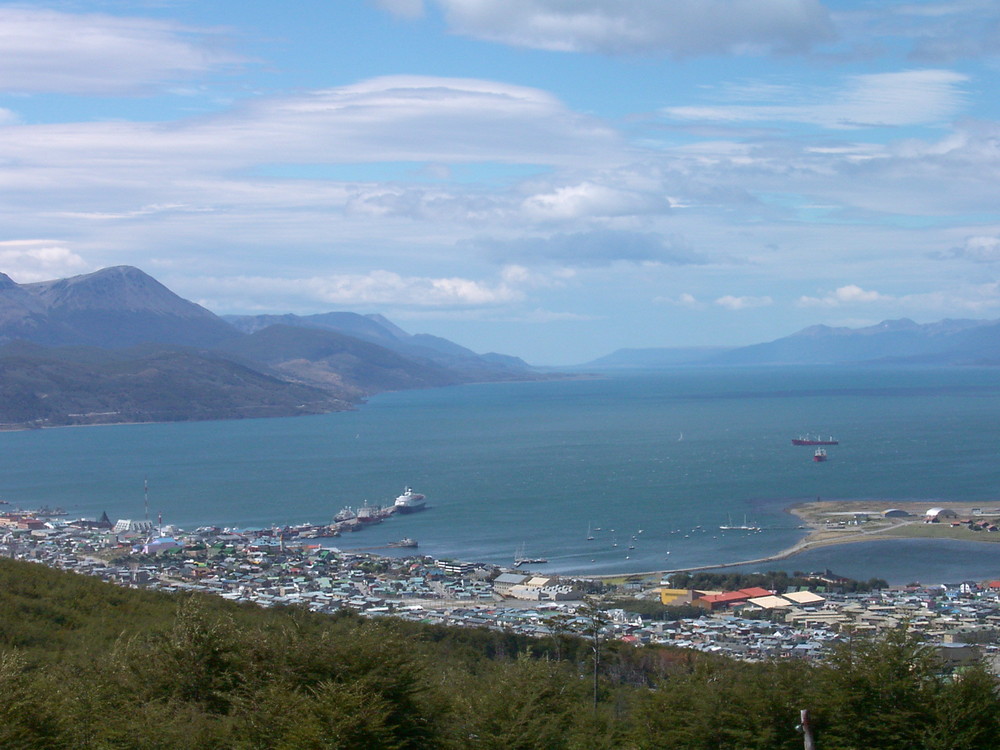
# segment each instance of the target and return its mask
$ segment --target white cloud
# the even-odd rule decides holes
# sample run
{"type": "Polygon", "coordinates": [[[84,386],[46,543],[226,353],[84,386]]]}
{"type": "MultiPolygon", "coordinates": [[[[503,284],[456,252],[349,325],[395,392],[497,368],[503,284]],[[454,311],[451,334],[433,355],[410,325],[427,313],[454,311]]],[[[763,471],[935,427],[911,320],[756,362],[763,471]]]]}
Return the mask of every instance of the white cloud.
{"type": "Polygon", "coordinates": [[[563,286],[568,281],[576,276],[576,271],[572,269],[562,268],[549,272],[543,272],[520,265],[513,264],[505,266],[501,269],[500,277],[505,284],[524,289],[531,288],[547,288],[563,286]]]}
{"type": "Polygon", "coordinates": [[[377,270],[364,274],[339,274],[290,279],[245,276],[218,278],[204,278],[194,281],[192,289],[210,309],[226,310],[255,308],[308,310],[325,309],[329,306],[372,308],[442,308],[485,307],[503,305],[523,299],[524,294],[509,278],[493,283],[458,277],[431,277],[407,276],[384,270],[377,270]]]}
{"type": "Polygon", "coordinates": [[[806,123],[832,129],[839,129],[926,124],[939,125],[954,117],[964,105],[966,97],[960,85],[968,80],[966,75],[946,70],[911,70],[901,72],[866,74],[849,77],[839,88],[829,89],[782,87],[774,88],[755,84],[739,87],[726,87],[721,93],[727,103],[715,105],[667,107],[663,113],[673,119],[724,122],[791,122],[806,123]],[[794,104],[774,103],[729,103],[741,100],[751,102],[759,101],[763,95],[779,93],[775,100],[803,102],[794,104]]]}
{"type": "Polygon", "coordinates": [[[1000,282],[994,281],[936,291],[906,295],[899,298],[900,305],[924,312],[933,311],[939,314],[953,315],[957,312],[975,314],[986,314],[1000,309],[1000,282]]]}
{"type": "Polygon", "coordinates": [[[80,256],[53,240],[38,239],[36,240],[16,240],[0,241],[0,270],[19,283],[27,283],[71,276],[91,270],[86,262],[80,256]]]}
{"type": "Polygon", "coordinates": [[[546,237],[528,236],[505,240],[479,239],[471,243],[475,247],[485,249],[491,258],[505,263],[546,264],[558,263],[564,267],[599,267],[621,262],[639,264],[696,265],[706,263],[705,259],[690,248],[682,238],[651,232],[639,232],[620,230],[598,229],[592,231],[571,233],[557,233],[546,237]]]}
{"type": "Polygon", "coordinates": [[[948,0],[944,2],[919,3],[905,2],[898,4],[870,5],[868,9],[877,33],[888,31],[898,38],[913,41],[910,57],[916,60],[937,62],[981,58],[997,58],[997,31],[1000,20],[1000,7],[992,0],[948,0]]]}
{"type": "Polygon", "coordinates": [[[833,307],[852,304],[891,301],[893,297],[885,295],[873,290],[866,290],[856,285],[851,284],[840,287],[820,298],[805,296],[800,297],[797,304],[804,307],[812,306],[833,307]]]}
{"type": "Polygon", "coordinates": [[[718,305],[734,311],[769,306],[773,304],[773,299],[769,296],[738,296],[726,295],[716,299],[714,302],[718,305]]]}
{"type": "Polygon", "coordinates": [[[689,309],[702,309],[706,306],[693,295],[685,292],[675,297],[670,297],[660,296],[653,299],[655,304],[666,304],[689,309]]]}
{"type": "Polygon", "coordinates": [[[146,18],[115,17],[95,14],[74,14],[21,6],[0,7],[0,90],[19,93],[52,92],[79,94],[117,94],[137,91],[151,85],[159,85],[193,75],[200,75],[223,67],[245,62],[245,58],[220,50],[216,44],[219,33],[146,18]]]}
{"type": "Polygon", "coordinates": [[[714,54],[759,54],[803,51],[832,37],[832,25],[826,10],[818,0],[642,0],[519,0],[430,0],[442,9],[449,25],[456,33],[511,45],[566,52],[596,52],[606,54],[665,54],[678,58],[714,54]]]}
{"type": "Polygon", "coordinates": [[[966,239],[963,245],[952,250],[950,257],[962,258],[983,263],[991,263],[1000,261],[1000,236],[973,236],[966,239]]]}
{"type": "Polygon", "coordinates": [[[132,219],[162,214],[193,213],[210,211],[212,209],[195,207],[182,204],[151,204],[132,210],[113,213],[92,211],[86,212],[76,212],[72,211],[62,212],[61,215],[72,219],[79,219],[99,221],[106,220],[132,219]]]}
{"type": "Polygon", "coordinates": [[[135,183],[152,168],[159,174],[179,173],[189,176],[261,164],[324,164],[402,161],[442,164],[487,162],[572,165],[584,157],[596,166],[623,158],[619,135],[598,120],[572,112],[549,94],[536,89],[480,80],[401,76],[370,79],[353,85],[284,97],[255,99],[223,114],[167,124],[114,122],[8,126],[0,139],[0,158],[22,168],[6,172],[19,179],[32,165],[60,168],[92,183],[115,176],[117,170],[129,170],[135,183]]]}
{"type": "Polygon", "coordinates": [[[670,209],[669,199],[664,196],[621,189],[586,181],[576,184],[559,187],[549,192],[531,196],[524,201],[523,210],[529,218],[542,221],[551,220],[560,221],[573,220],[585,217],[630,215],[650,213],[664,213],[670,209]]]}

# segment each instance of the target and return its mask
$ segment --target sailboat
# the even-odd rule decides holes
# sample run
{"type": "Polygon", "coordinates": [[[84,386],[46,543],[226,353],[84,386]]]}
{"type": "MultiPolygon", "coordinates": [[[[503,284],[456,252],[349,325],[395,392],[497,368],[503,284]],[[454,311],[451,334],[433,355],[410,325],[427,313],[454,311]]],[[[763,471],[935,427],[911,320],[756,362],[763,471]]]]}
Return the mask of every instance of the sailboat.
{"type": "Polygon", "coordinates": [[[748,523],[746,516],[744,516],[744,521],[742,525],[733,525],[730,517],[728,524],[719,526],[719,530],[735,530],[758,531],[761,529],[755,524],[748,523]]]}
{"type": "Polygon", "coordinates": [[[516,568],[526,564],[539,564],[548,562],[547,558],[534,558],[525,556],[525,546],[523,542],[520,547],[515,551],[514,560],[514,567],[516,568]]]}
{"type": "Polygon", "coordinates": [[[588,541],[596,539],[595,538],[591,531],[590,524],[588,524],[588,528],[587,537],[586,537],[588,541]]]}

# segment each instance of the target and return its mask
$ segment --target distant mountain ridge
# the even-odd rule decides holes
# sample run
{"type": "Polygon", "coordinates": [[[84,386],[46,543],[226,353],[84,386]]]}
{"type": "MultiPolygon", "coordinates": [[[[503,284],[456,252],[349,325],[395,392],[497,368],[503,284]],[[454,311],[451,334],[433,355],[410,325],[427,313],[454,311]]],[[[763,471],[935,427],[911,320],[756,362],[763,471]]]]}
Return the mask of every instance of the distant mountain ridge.
{"type": "Polygon", "coordinates": [[[0,427],[279,416],[343,410],[380,391],[442,386],[477,381],[543,378],[519,359],[502,355],[480,355],[440,337],[407,333],[381,316],[336,312],[313,316],[238,316],[230,323],[194,302],[187,301],[138,268],[118,266],[66,279],[20,284],[0,273],[0,427]]]}
{"type": "Polygon", "coordinates": [[[195,346],[210,346],[238,336],[238,332],[205,308],[183,299],[143,272],[133,267],[118,266],[66,279],[17,285],[13,283],[0,285],[0,342],[21,339],[49,346],[72,346],[87,345],[105,348],[121,348],[149,342],[195,346]]]}
{"type": "Polygon", "coordinates": [[[980,320],[945,320],[921,325],[906,318],[883,321],[876,325],[854,329],[843,327],[811,326],[796,333],[773,341],[735,349],[712,358],[710,363],[720,365],[747,364],[846,364],[855,363],[878,364],[901,363],[944,364],[987,364],[1000,362],[1000,321],[980,320]]]}
{"type": "Polygon", "coordinates": [[[348,312],[334,312],[304,316],[291,315],[224,316],[224,320],[243,332],[252,333],[275,324],[333,331],[382,346],[403,355],[420,358],[438,365],[463,372],[472,377],[479,373],[506,371],[513,376],[531,371],[531,367],[520,358],[492,353],[481,355],[446,339],[428,334],[409,334],[379,314],[364,315],[348,312]]]}
{"type": "Polygon", "coordinates": [[[851,364],[1000,365],[1000,320],[948,319],[922,325],[906,318],[883,321],[875,325],[859,328],[814,325],[773,341],[741,347],[722,349],[674,348],[622,349],[580,367],[664,367],[682,365],[723,366],[748,365],[838,365],[851,364]]]}

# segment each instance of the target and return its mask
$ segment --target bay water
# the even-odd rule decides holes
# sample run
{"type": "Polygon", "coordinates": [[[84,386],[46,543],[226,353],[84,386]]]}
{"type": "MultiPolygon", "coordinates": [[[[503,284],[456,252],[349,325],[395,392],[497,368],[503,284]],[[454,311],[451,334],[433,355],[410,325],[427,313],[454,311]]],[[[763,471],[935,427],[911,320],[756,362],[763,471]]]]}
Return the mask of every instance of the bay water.
{"type": "MultiPolygon", "coordinates": [[[[486,384],[378,395],[356,411],[296,418],[107,426],[0,433],[0,497],[15,507],[61,506],[74,517],[144,518],[147,481],[149,517],[189,529],[199,526],[260,527],[308,522],[327,523],[343,506],[386,505],[408,485],[428,496],[428,508],[324,543],[343,548],[375,547],[405,536],[418,540],[422,554],[511,565],[516,552],[549,560],[533,571],[586,574],[649,571],[747,560],[778,552],[804,535],[786,507],[816,498],[865,500],[864,508],[885,509],[903,501],[1000,507],[1000,371],[990,368],[856,368],[766,367],[607,373],[599,377],[520,383],[486,384]],[[841,442],[828,448],[829,461],[814,463],[811,448],[791,446],[791,438],[807,433],[832,435],[841,442]],[[762,532],[721,531],[719,525],[760,525],[762,532]]],[[[827,570],[858,578],[881,577],[895,583],[1000,578],[1000,544],[897,540],[827,547],[752,569],[827,570]]]]}

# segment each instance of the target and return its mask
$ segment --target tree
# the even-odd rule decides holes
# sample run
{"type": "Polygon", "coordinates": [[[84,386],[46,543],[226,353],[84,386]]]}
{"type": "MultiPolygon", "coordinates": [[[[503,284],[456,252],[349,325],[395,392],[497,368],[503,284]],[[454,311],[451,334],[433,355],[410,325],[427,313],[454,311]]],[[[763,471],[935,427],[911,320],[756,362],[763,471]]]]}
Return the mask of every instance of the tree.
{"type": "Polygon", "coordinates": [[[995,746],[997,711],[994,682],[975,672],[965,684],[954,683],[944,674],[934,650],[921,642],[917,635],[904,626],[890,631],[881,638],[853,637],[840,644],[817,672],[816,691],[810,707],[817,706],[817,744],[825,750],[864,748],[875,750],[925,750],[930,747],[956,749],[995,746]],[[951,716],[962,714],[972,706],[966,721],[975,719],[977,728],[968,733],[968,744],[958,744],[951,716]],[[983,745],[976,742],[991,731],[995,742],[983,745]],[[977,721],[980,714],[986,715],[984,724],[977,721]]]}
{"type": "Polygon", "coordinates": [[[599,699],[599,675],[601,660],[602,647],[605,637],[604,631],[608,621],[606,613],[601,609],[599,601],[592,597],[586,597],[584,605],[577,610],[577,614],[584,619],[586,624],[583,629],[583,634],[590,644],[593,655],[593,707],[596,712],[599,699]]]}

